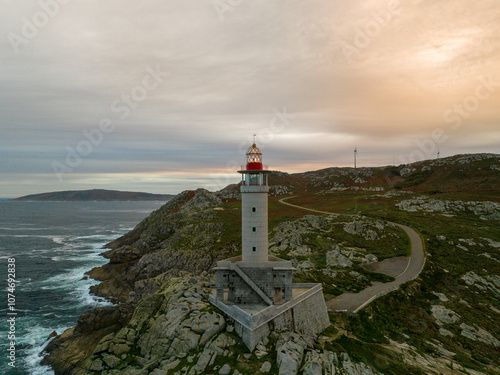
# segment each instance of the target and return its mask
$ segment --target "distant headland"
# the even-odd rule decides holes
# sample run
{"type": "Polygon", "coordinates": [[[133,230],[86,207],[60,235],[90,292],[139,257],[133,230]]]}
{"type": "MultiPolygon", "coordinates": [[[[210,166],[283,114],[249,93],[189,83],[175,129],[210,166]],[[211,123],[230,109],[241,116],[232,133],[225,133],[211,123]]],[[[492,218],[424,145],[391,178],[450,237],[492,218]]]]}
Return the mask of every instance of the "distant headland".
{"type": "Polygon", "coordinates": [[[111,190],[99,189],[93,189],[91,190],[63,191],[57,192],[51,192],[24,196],[14,199],[16,201],[158,201],[167,201],[173,198],[175,195],[165,194],[155,194],[140,192],[132,192],[111,190]]]}

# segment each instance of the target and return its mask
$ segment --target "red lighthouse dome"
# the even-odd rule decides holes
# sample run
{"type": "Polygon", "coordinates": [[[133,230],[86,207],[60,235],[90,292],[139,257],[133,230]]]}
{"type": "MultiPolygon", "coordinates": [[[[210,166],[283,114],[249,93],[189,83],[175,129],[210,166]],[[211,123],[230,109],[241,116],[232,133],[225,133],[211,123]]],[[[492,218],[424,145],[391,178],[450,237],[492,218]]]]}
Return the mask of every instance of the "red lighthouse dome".
{"type": "Polygon", "coordinates": [[[246,169],[249,170],[263,170],[262,157],[262,151],[257,147],[255,143],[250,147],[249,147],[246,153],[247,161],[246,169]]]}

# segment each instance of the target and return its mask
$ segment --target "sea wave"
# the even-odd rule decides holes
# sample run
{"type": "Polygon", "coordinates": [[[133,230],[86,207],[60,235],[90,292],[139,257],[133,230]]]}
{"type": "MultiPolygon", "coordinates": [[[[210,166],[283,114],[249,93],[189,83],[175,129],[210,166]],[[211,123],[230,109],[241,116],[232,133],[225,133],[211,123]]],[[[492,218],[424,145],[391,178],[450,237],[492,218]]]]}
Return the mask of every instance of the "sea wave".
{"type": "Polygon", "coordinates": [[[97,234],[93,235],[89,235],[73,237],[73,239],[77,240],[80,239],[106,239],[111,240],[109,235],[107,234],[97,234]]]}
{"type": "Polygon", "coordinates": [[[68,326],[61,326],[56,328],[44,327],[40,325],[36,325],[29,328],[26,335],[20,343],[22,345],[24,344],[27,348],[20,350],[23,351],[25,363],[24,368],[30,375],[53,375],[54,373],[50,366],[41,366],[40,362],[43,358],[43,351],[51,340],[47,340],[47,337],[54,331],[60,334],[70,327],[68,326]]]}
{"type": "MultiPolygon", "coordinates": [[[[94,307],[112,305],[106,300],[91,294],[89,288],[99,282],[84,277],[86,272],[95,267],[103,265],[109,261],[101,256],[104,245],[126,233],[157,207],[149,204],[140,205],[135,203],[118,203],[108,207],[102,204],[86,203],[35,203],[23,202],[9,204],[9,210],[1,213],[0,222],[0,258],[3,262],[14,255],[19,273],[30,277],[23,277],[17,290],[18,294],[20,318],[18,328],[25,340],[18,348],[19,358],[17,373],[40,375],[54,374],[50,367],[40,367],[41,353],[46,346],[48,335],[55,329],[59,334],[76,323],[78,317],[86,310],[94,307]]],[[[4,358],[0,358],[0,373],[6,373],[9,369],[4,358]]],[[[0,307],[0,314],[5,311],[0,307]]]]}
{"type": "Polygon", "coordinates": [[[0,237],[4,237],[23,238],[44,238],[52,240],[54,243],[59,244],[64,244],[64,242],[68,237],[69,236],[53,235],[45,235],[25,234],[0,234],[0,237]]]}
{"type": "Polygon", "coordinates": [[[49,230],[49,228],[33,228],[25,226],[21,226],[23,227],[14,227],[16,228],[10,227],[0,227],[0,230],[20,231],[34,231],[49,230]]]}

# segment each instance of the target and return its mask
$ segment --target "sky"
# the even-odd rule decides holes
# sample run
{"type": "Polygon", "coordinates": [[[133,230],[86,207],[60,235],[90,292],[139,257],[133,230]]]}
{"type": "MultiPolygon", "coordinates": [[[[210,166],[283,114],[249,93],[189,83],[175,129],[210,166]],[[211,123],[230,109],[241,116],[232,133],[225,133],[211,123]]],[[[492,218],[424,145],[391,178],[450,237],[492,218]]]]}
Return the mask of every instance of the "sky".
{"type": "Polygon", "coordinates": [[[496,0],[398,0],[320,0],[189,0],[46,0],[32,1],[2,0],[0,7],[0,197],[13,197],[40,192],[100,188],[170,194],[200,187],[217,190],[240,179],[236,172],[245,161],[245,149],[252,144],[254,133],[268,168],[292,173],[353,164],[353,149],[357,148],[357,165],[372,167],[406,163],[461,153],[500,152],[500,3],[496,0]]]}

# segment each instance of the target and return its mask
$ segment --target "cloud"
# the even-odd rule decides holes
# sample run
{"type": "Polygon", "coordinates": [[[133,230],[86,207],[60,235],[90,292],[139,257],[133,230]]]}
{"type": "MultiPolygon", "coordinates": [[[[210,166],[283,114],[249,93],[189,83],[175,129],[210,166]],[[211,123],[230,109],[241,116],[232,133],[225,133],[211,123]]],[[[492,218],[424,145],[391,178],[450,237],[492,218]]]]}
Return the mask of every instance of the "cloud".
{"type": "Polygon", "coordinates": [[[113,173],[122,174],[119,185],[126,189],[135,185],[133,175],[144,181],[143,187],[155,192],[154,177],[162,172],[183,171],[175,186],[191,187],[200,171],[222,170],[231,160],[241,162],[241,143],[258,132],[268,162],[288,170],[350,164],[354,143],[365,153],[367,164],[392,163],[392,153],[408,153],[419,139],[428,138],[434,129],[443,128],[449,140],[440,146],[453,152],[499,151],[491,137],[498,137],[500,85],[462,120],[458,130],[442,118],[446,112],[473,95],[483,76],[500,80],[500,41],[497,23],[500,13],[497,2],[411,1],[277,1],[243,1],[223,14],[222,20],[211,0],[194,2],[149,0],[140,2],[76,0],[60,6],[57,13],[15,52],[8,37],[13,33],[22,35],[23,27],[43,10],[39,2],[23,3],[10,0],[3,3],[0,18],[0,109],[0,174],[13,180],[1,195],[18,194],[20,185],[43,178],[47,185],[33,184],[22,189],[34,193],[42,186],[56,191],[71,184],[110,183],[113,173]],[[98,129],[101,119],[111,118],[115,128],[60,183],[52,171],[52,162],[66,163],[67,151],[86,139],[82,132],[98,129]],[[142,84],[148,68],[158,67],[169,75],[140,102],[134,102],[127,117],[112,108],[142,84]],[[276,111],[285,109],[295,117],[277,132],[269,132],[276,111]]]}

